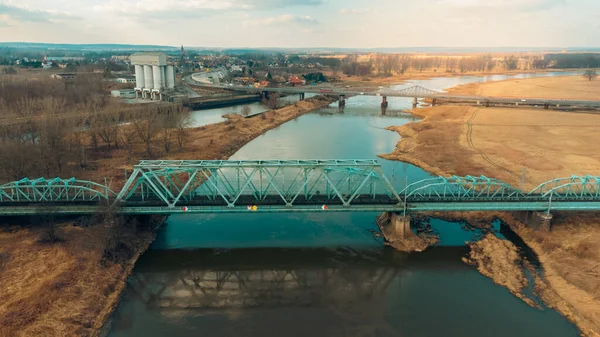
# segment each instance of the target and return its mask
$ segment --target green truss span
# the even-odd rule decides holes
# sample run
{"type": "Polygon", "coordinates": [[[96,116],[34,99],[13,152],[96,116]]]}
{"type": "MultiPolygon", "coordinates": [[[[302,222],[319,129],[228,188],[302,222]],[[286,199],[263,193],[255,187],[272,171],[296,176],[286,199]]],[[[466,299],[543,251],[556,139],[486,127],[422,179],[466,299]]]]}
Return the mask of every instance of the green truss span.
{"type": "Polygon", "coordinates": [[[112,205],[120,212],[130,214],[214,213],[227,212],[311,212],[327,210],[332,212],[391,211],[445,211],[518,210],[546,211],[555,210],[600,210],[600,176],[577,176],[549,181],[528,192],[523,191],[501,181],[483,176],[449,177],[437,177],[416,182],[403,188],[396,188],[387,178],[376,160],[265,160],[243,161],[191,161],[147,160],[139,163],[121,190],[116,194],[106,186],[92,182],[74,179],[25,179],[0,186],[0,215],[15,215],[44,213],[83,214],[98,212],[101,207],[112,205]]]}

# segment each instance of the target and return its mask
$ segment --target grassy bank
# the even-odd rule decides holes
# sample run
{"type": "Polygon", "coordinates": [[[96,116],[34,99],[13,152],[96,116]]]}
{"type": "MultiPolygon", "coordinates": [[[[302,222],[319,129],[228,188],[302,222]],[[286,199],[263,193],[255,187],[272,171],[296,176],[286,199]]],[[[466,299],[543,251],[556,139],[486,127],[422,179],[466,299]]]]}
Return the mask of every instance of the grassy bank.
{"type": "MultiPolygon", "coordinates": [[[[393,153],[381,156],[386,159],[406,161],[438,175],[478,176],[483,175],[499,179],[520,188],[523,171],[525,175],[524,189],[529,189],[554,178],[569,177],[574,174],[600,176],[600,158],[595,145],[600,142],[597,127],[600,123],[600,116],[593,114],[563,112],[550,110],[461,107],[440,106],[415,111],[424,118],[421,122],[388,128],[401,134],[402,139],[393,153]]],[[[600,240],[600,217],[596,214],[566,214],[555,214],[552,232],[547,233],[534,230],[519,223],[508,214],[499,214],[539,256],[545,271],[545,277],[538,289],[546,304],[555,308],[575,323],[586,336],[600,336],[600,240]]],[[[600,82],[586,80],[581,77],[561,77],[515,80],[458,87],[452,91],[460,94],[541,96],[545,92],[554,97],[577,99],[589,98],[600,93],[600,82]]],[[[459,219],[467,214],[456,214],[459,219]]]]}
{"type": "MultiPolygon", "coordinates": [[[[106,239],[110,229],[101,221],[94,225],[83,227],[67,222],[56,226],[55,231],[58,242],[48,243],[42,239],[48,236],[49,226],[10,227],[6,225],[0,227],[0,324],[0,337],[28,336],[95,336],[116,306],[126,281],[137,259],[147,248],[154,238],[152,231],[139,231],[134,227],[124,228],[120,235],[119,256],[108,261],[105,257],[106,239]]],[[[226,159],[254,138],[288,121],[333,102],[334,98],[316,97],[284,108],[267,112],[260,116],[252,118],[231,115],[226,122],[189,130],[184,148],[167,153],[161,151],[162,142],[158,138],[151,144],[155,158],[168,159],[226,159]]],[[[89,150],[89,165],[88,170],[77,172],[77,177],[103,182],[105,176],[116,191],[124,180],[124,170],[130,170],[137,159],[148,159],[145,144],[135,143],[131,149],[104,147],[96,151],[89,150]]]]}
{"type": "Polygon", "coordinates": [[[86,228],[74,226],[71,222],[57,225],[56,232],[59,242],[52,243],[44,242],[47,229],[34,227],[24,228],[19,227],[5,228],[0,234],[0,278],[3,289],[0,293],[0,336],[90,336],[96,334],[114,307],[137,257],[146,250],[155,236],[152,232],[128,228],[122,233],[120,255],[117,259],[104,260],[105,239],[109,229],[102,225],[94,225],[86,228]]]}

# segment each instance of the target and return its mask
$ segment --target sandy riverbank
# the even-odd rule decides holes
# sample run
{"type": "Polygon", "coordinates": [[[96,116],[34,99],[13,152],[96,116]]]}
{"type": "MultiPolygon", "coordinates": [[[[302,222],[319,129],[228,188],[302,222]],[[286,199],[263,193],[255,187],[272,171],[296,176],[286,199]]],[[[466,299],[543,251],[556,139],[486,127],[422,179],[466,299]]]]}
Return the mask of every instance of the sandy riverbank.
{"type": "MultiPolygon", "coordinates": [[[[543,182],[560,177],[569,177],[574,174],[600,176],[600,155],[596,150],[596,144],[600,143],[600,136],[596,131],[600,123],[600,115],[535,109],[489,108],[442,106],[415,111],[425,119],[420,122],[389,128],[400,133],[402,139],[393,153],[381,156],[387,159],[405,161],[441,175],[483,175],[500,179],[520,188],[523,171],[525,173],[524,189],[531,189],[543,182]]],[[[539,256],[545,271],[545,291],[541,290],[542,296],[547,304],[557,309],[577,325],[586,336],[600,336],[600,247],[600,217],[596,214],[564,214],[556,213],[553,222],[553,232],[547,233],[533,230],[510,220],[510,214],[503,215],[511,226],[539,256]]],[[[581,77],[561,77],[506,81],[458,87],[452,93],[513,96],[519,95],[545,97],[544,93],[563,98],[582,99],[600,96],[600,81],[589,82],[581,77]]]]}
{"type": "MultiPolygon", "coordinates": [[[[123,232],[121,250],[128,253],[116,262],[106,262],[103,258],[108,228],[102,224],[80,227],[68,222],[56,226],[61,243],[43,243],[38,240],[46,235],[47,226],[29,227],[12,227],[4,226],[0,228],[0,324],[0,337],[31,336],[96,336],[116,306],[127,279],[137,259],[147,248],[154,239],[152,231],[137,231],[131,228],[123,232]]],[[[254,138],[288,121],[333,102],[333,98],[315,97],[284,108],[268,112],[261,116],[245,119],[240,116],[230,116],[226,122],[188,130],[188,141],[182,150],[159,155],[164,159],[226,159],[254,138]]],[[[118,190],[124,179],[124,170],[132,170],[132,165],[145,157],[143,144],[138,144],[131,159],[127,160],[128,152],[124,149],[105,149],[90,156],[90,169],[80,173],[83,177],[101,182],[105,176],[112,180],[111,188],[118,190]]],[[[159,138],[154,145],[158,149],[161,145],[159,138]]]]}

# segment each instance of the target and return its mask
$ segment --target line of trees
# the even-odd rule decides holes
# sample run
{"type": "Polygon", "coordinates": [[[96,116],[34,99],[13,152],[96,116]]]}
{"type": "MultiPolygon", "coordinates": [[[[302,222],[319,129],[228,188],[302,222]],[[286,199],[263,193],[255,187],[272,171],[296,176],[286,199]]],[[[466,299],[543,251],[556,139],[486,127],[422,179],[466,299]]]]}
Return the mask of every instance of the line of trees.
{"type": "Polygon", "coordinates": [[[112,149],[125,149],[129,160],[136,155],[150,158],[182,148],[186,145],[188,129],[190,123],[189,114],[181,105],[170,104],[133,106],[110,101],[104,88],[94,92],[96,83],[90,82],[81,82],[81,86],[68,85],[61,81],[44,83],[35,81],[25,82],[0,82],[0,158],[0,177],[4,180],[18,180],[24,177],[40,177],[70,176],[75,170],[88,169],[89,159],[112,149]]]}
{"type": "Polygon", "coordinates": [[[490,55],[486,55],[475,57],[425,57],[396,54],[377,54],[364,61],[359,61],[357,55],[351,55],[344,59],[341,68],[342,72],[349,76],[366,76],[374,73],[380,76],[391,76],[394,74],[403,74],[410,69],[422,71],[429,69],[440,70],[444,70],[448,72],[455,72],[490,71],[500,65],[490,55]]]}

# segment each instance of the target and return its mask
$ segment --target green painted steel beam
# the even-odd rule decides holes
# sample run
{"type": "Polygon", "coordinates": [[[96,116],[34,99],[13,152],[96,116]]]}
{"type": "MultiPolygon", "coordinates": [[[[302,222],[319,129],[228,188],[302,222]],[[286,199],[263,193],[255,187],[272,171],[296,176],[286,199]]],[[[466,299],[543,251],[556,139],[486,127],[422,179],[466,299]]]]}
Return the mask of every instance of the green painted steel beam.
{"type": "Polygon", "coordinates": [[[343,166],[350,167],[381,166],[377,160],[360,160],[356,159],[342,160],[337,160],[334,159],[330,160],[249,160],[237,161],[215,160],[143,160],[133,167],[138,168],[150,168],[154,169],[165,168],[224,168],[226,167],[233,168],[264,167],[294,167],[298,168],[309,167],[338,167],[343,166]]]}
{"type": "MultiPolygon", "coordinates": [[[[377,205],[353,205],[349,206],[333,205],[324,210],[319,205],[303,206],[259,206],[256,211],[248,210],[247,206],[232,207],[222,206],[213,207],[201,206],[177,207],[135,207],[125,206],[118,209],[117,213],[134,215],[149,214],[159,214],[163,215],[182,214],[240,213],[246,214],[261,213],[307,213],[316,212],[327,213],[350,212],[403,212],[403,206],[377,205]]],[[[407,210],[411,212],[424,212],[435,211],[439,212],[454,211],[546,211],[550,208],[550,211],[600,211],[600,202],[572,202],[554,202],[550,205],[544,202],[515,202],[511,203],[495,202],[412,203],[408,205],[407,210]]],[[[32,206],[0,207],[0,216],[39,215],[46,214],[69,215],[89,215],[103,212],[106,208],[101,206],[32,206]]]]}

